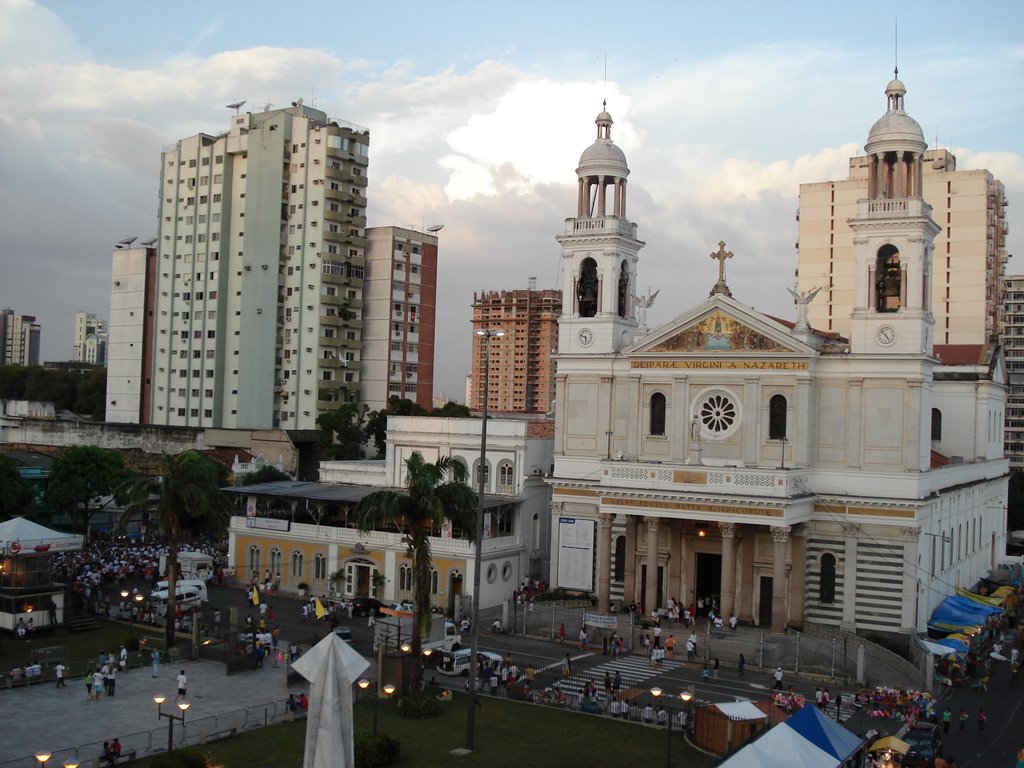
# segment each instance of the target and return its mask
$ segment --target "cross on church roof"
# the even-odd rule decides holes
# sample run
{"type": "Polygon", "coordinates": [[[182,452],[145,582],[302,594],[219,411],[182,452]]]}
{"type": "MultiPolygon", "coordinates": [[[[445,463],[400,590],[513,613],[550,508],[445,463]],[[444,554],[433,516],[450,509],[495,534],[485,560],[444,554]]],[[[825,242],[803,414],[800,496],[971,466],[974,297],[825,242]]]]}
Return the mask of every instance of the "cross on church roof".
{"type": "Polygon", "coordinates": [[[725,260],[733,257],[733,253],[725,250],[725,241],[720,241],[718,251],[710,253],[710,258],[714,259],[719,261],[719,272],[718,281],[712,289],[709,295],[723,294],[731,298],[732,295],[725,281],[725,260]]]}

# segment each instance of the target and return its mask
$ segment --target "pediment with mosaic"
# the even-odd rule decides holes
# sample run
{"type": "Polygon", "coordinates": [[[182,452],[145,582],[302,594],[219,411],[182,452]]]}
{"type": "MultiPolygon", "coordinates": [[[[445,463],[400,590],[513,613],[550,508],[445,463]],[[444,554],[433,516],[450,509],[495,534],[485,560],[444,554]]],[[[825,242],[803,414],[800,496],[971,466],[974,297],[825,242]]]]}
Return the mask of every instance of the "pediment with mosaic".
{"type": "Polygon", "coordinates": [[[746,351],[769,352],[792,352],[793,350],[779,343],[775,340],[719,311],[715,311],[688,327],[645,351],[654,352],[742,352],[746,351]]]}

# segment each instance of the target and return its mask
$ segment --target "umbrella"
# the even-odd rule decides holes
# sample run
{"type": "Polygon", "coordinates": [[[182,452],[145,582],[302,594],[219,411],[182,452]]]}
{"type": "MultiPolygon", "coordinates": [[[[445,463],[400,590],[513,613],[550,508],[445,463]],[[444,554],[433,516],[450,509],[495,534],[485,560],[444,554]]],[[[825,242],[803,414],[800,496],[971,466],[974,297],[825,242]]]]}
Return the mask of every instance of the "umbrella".
{"type": "Polygon", "coordinates": [[[291,666],[311,683],[310,703],[307,721],[303,768],[354,768],[354,754],[352,699],[352,684],[369,666],[369,662],[332,632],[301,657],[291,666]]]}
{"type": "Polygon", "coordinates": [[[1008,661],[1007,657],[995,651],[989,653],[989,657],[998,661],[1008,661]]]}
{"type": "Polygon", "coordinates": [[[870,752],[889,750],[902,755],[906,755],[910,748],[910,744],[900,739],[893,736],[886,736],[879,739],[872,744],[869,750],[870,752]]]}

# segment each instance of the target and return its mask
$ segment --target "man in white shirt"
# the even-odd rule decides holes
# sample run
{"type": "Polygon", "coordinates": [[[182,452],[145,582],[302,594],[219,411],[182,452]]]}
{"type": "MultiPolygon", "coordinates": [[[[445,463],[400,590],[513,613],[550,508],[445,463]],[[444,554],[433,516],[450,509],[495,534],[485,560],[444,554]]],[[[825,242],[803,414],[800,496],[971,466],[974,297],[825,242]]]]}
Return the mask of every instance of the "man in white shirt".
{"type": "Polygon", "coordinates": [[[187,687],[187,678],[184,669],[182,669],[177,677],[177,686],[178,690],[174,702],[177,703],[179,699],[185,699],[187,687]]]}
{"type": "Polygon", "coordinates": [[[56,680],[57,680],[56,685],[57,688],[66,687],[64,678],[65,676],[65,670],[66,668],[62,662],[57,662],[59,663],[55,666],[56,680]]]}

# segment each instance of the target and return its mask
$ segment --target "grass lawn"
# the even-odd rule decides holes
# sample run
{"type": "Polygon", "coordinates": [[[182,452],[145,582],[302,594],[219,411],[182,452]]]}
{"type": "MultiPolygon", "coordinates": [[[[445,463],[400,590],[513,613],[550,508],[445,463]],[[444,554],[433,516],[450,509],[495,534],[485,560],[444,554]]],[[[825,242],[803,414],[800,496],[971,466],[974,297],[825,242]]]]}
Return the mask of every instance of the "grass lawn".
{"type": "MultiPolygon", "coordinates": [[[[492,768],[519,768],[524,765],[540,768],[580,765],[661,765],[665,761],[667,732],[603,718],[485,697],[476,719],[477,751],[468,757],[456,758],[449,751],[465,744],[466,699],[456,696],[454,701],[443,705],[440,717],[426,720],[410,720],[399,717],[393,702],[381,702],[379,730],[397,737],[401,743],[401,755],[395,765],[401,768],[436,768],[462,765],[492,768]]],[[[306,724],[301,721],[259,729],[200,747],[188,748],[209,755],[212,764],[232,768],[302,768],[306,724]]],[[[716,759],[690,748],[679,733],[673,732],[673,764],[694,768],[708,768],[716,759]]],[[[363,729],[372,729],[373,703],[359,701],[355,707],[356,726],[363,729]]],[[[137,764],[146,767],[147,760],[137,764]]]]}
{"type": "MultiPolygon", "coordinates": [[[[21,665],[38,656],[40,660],[52,658],[58,653],[71,660],[71,674],[80,675],[95,665],[96,658],[101,650],[117,653],[122,643],[127,643],[130,629],[126,623],[97,619],[100,626],[95,630],[38,636],[27,640],[19,640],[13,636],[5,635],[0,643],[0,669],[5,673],[17,665],[21,665]],[[47,654],[35,654],[35,649],[53,648],[61,645],[65,650],[47,654]]],[[[163,637],[161,629],[135,625],[132,637],[151,637],[162,645],[163,637]]],[[[130,666],[139,666],[139,653],[129,653],[130,666]]],[[[50,680],[54,673],[49,669],[44,672],[44,679],[50,680]]]]}

